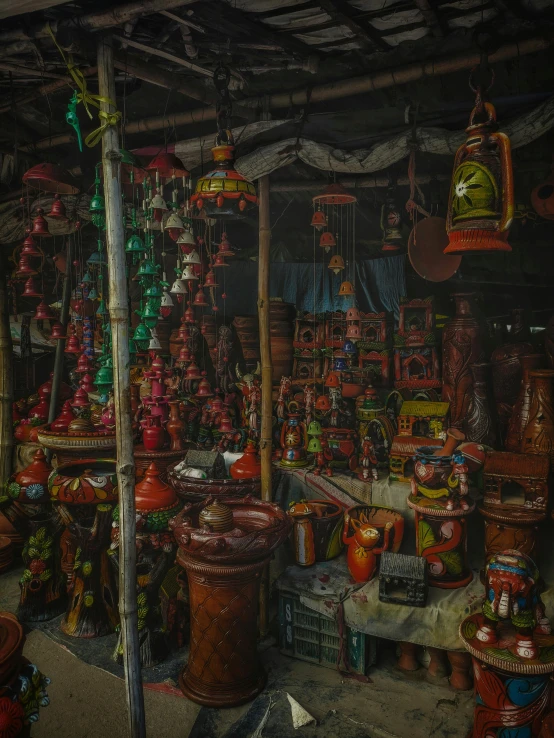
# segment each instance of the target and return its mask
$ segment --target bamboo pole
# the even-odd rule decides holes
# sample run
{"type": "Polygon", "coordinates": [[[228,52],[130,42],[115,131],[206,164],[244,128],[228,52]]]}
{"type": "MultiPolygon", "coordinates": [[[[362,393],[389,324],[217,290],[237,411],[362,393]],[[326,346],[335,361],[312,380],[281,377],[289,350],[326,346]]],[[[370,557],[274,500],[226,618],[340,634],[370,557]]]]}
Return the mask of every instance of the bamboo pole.
{"type": "MultiPolygon", "coordinates": [[[[106,220],[108,276],[109,284],[109,311],[111,324],[116,430],[117,470],[119,497],[120,549],[119,597],[129,734],[131,738],[146,738],[139,644],[136,590],[136,529],[134,488],[135,470],[131,424],[128,292],[124,246],[124,232],[120,180],[120,150],[117,127],[107,126],[102,139],[102,158],[106,220]]],[[[116,100],[113,53],[113,38],[108,34],[98,43],[99,94],[112,100],[116,100]]],[[[101,102],[101,111],[114,112],[113,106],[101,102]]]]}
{"type": "MultiPolygon", "coordinates": [[[[269,322],[269,310],[270,306],[269,295],[270,244],[271,239],[269,193],[269,175],[265,175],[258,180],[259,206],[259,248],[258,271],[258,310],[262,381],[260,450],[261,460],[261,496],[264,501],[272,502],[272,367],[269,322]]],[[[265,567],[260,590],[260,607],[259,620],[261,637],[265,636],[268,630],[269,588],[269,570],[265,567]]]]}
{"type": "MultiPolygon", "coordinates": [[[[63,371],[64,361],[64,353],[66,342],[66,338],[58,339],[56,349],[51,392],[49,411],[48,418],[48,423],[52,423],[56,416],[56,411],[58,403],[63,371]]],[[[69,238],[67,243],[66,264],[66,273],[64,277],[61,308],[60,315],[60,319],[65,331],[68,322],[71,291],[71,266],[73,258],[71,238],[69,238]]],[[[50,461],[52,454],[52,450],[46,450],[47,459],[50,461]]]]}
{"type": "Polygon", "coordinates": [[[13,442],[12,404],[13,400],[13,351],[9,318],[9,304],[7,284],[7,269],[5,263],[0,270],[0,493],[2,495],[11,473],[13,442]]]}

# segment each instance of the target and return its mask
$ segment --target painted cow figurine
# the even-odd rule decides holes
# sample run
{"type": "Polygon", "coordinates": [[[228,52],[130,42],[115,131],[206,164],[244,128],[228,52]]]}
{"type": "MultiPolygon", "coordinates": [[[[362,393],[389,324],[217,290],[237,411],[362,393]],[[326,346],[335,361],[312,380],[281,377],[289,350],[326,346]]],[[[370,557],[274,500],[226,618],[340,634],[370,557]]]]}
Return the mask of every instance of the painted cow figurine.
{"type": "Polygon", "coordinates": [[[510,620],[516,629],[516,651],[520,658],[537,659],[540,651],[533,638],[533,634],[550,634],[551,626],[545,615],[545,608],[540,596],[537,584],[539,575],[536,565],[529,557],[515,550],[506,550],[493,555],[486,566],[486,597],[482,609],[485,621],[477,633],[477,638],[485,644],[497,644],[497,625],[499,621],[510,620]]]}

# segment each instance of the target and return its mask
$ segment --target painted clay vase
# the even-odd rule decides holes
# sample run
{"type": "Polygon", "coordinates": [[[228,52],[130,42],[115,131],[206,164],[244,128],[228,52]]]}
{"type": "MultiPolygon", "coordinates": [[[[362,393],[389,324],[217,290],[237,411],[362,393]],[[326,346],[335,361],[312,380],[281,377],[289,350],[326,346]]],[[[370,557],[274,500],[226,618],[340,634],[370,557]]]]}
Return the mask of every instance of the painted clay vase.
{"type": "Polygon", "coordinates": [[[489,385],[490,365],[486,363],[471,364],[472,386],[464,426],[464,430],[468,441],[494,447],[497,441],[496,420],[496,415],[491,407],[489,385]]]}
{"type": "Polygon", "coordinates": [[[147,451],[154,451],[161,450],[165,444],[165,432],[161,424],[161,416],[157,415],[149,416],[141,421],[142,429],[142,438],[144,446],[147,451]]]}
{"type": "Polygon", "coordinates": [[[240,705],[252,699],[264,688],[266,678],[257,658],[257,615],[261,574],[272,553],[289,535],[291,528],[290,517],[276,505],[246,497],[238,500],[227,499],[220,505],[231,510],[231,516],[224,510],[217,515],[218,523],[224,521],[224,529],[213,530],[207,525],[201,526],[199,518],[209,501],[186,505],[179,515],[170,522],[178,545],[177,563],[186,570],[189,586],[191,632],[188,662],[180,676],[179,684],[186,697],[199,704],[218,708],[240,705]]]}
{"type": "Polygon", "coordinates": [[[544,357],[540,354],[530,354],[517,357],[521,365],[522,377],[519,393],[513,408],[506,432],[505,445],[506,450],[514,452],[520,452],[523,434],[529,418],[529,413],[531,401],[531,379],[530,375],[531,371],[541,368],[544,357]]]}
{"type": "Polygon", "coordinates": [[[244,454],[231,465],[229,470],[230,476],[234,479],[247,479],[261,476],[261,461],[258,455],[256,447],[253,442],[247,442],[244,454]]]}
{"type": "Polygon", "coordinates": [[[465,459],[455,452],[460,443],[465,439],[464,434],[456,429],[449,429],[447,433],[447,439],[443,447],[437,446],[423,446],[418,448],[414,456],[414,476],[411,480],[411,493],[414,498],[421,497],[431,500],[439,500],[446,497],[445,504],[452,509],[457,506],[469,507],[464,498],[468,491],[467,478],[467,469],[464,469],[465,459]]]}
{"type": "Polygon", "coordinates": [[[116,461],[108,459],[88,459],[80,462],[61,465],[50,474],[48,484],[51,500],[68,505],[85,505],[117,502],[117,490],[116,461]]]}
{"type": "Polygon", "coordinates": [[[182,435],[185,428],[185,423],[181,420],[179,412],[180,400],[171,400],[169,403],[170,413],[169,418],[166,424],[166,430],[170,437],[170,451],[178,451],[183,450],[184,447],[182,435]]]}
{"type": "Polygon", "coordinates": [[[473,379],[469,365],[483,361],[484,356],[482,327],[474,315],[475,293],[457,293],[453,295],[456,305],[456,315],[446,323],[443,333],[442,369],[443,377],[442,400],[450,403],[450,425],[455,428],[462,429],[468,408],[473,379]]]}
{"type": "Polygon", "coordinates": [[[529,413],[529,419],[524,431],[521,449],[522,453],[546,453],[550,456],[551,467],[554,463],[554,426],[553,387],[554,369],[546,369],[544,370],[534,370],[530,371],[531,387],[531,401],[529,413]]]}

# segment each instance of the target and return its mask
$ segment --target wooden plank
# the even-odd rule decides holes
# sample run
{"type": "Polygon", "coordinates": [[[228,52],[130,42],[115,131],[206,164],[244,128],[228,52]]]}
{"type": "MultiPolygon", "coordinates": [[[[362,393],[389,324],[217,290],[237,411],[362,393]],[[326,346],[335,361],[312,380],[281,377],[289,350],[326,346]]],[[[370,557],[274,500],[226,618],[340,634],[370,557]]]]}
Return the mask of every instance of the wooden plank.
{"type": "Polygon", "coordinates": [[[29,13],[49,8],[69,2],[71,0],[4,0],[4,2],[0,3],[0,19],[6,18],[29,13]]]}
{"type": "Polygon", "coordinates": [[[120,42],[139,50],[159,57],[178,65],[182,66],[204,76],[211,78],[214,76],[212,71],[190,61],[147,45],[138,42],[115,34],[114,38],[117,38],[120,42]]]}
{"type": "Polygon", "coordinates": [[[359,18],[359,12],[345,0],[318,0],[321,7],[334,19],[342,25],[350,29],[355,35],[367,48],[383,50],[390,50],[392,47],[383,38],[380,32],[375,29],[371,24],[364,20],[359,18]]]}

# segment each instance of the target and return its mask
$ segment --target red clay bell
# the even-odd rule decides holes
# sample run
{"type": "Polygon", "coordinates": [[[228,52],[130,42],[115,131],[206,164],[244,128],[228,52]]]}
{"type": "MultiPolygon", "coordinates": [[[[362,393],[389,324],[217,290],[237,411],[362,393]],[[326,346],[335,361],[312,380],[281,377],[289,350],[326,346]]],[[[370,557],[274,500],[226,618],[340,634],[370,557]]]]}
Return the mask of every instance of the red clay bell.
{"type": "Polygon", "coordinates": [[[76,418],[71,407],[71,401],[68,400],[63,403],[61,414],[50,424],[50,430],[58,432],[66,432],[70,423],[76,418]]]}
{"type": "Polygon", "coordinates": [[[224,257],[227,256],[231,257],[235,255],[228,240],[227,235],[224,231],[221,237],[221,241],[218,247],[218,254],[224,257]]]}
{"type": "Polygon", "coordinates": [[[85,374],[94,370],[94,366],[92,360],[83,352],[79,357],[77,363],[76,372],[85,374]]]}
{"type": "Polygon", "coordinates": [[[27,279],[31,276],[37,275],[38,272],[30,265],[30,256],[21,256],[18,262],[18,267],[15,275],[17,279],[27,279]]]}
{"type": "Polygon", "coordinates": [[[67,221],[66,209],[65,205],[61,199],[59,194],[54,195],[54,200],[52,204],[50,213],[48,213],[47,217],[52,219],[63,220],[67,221]]]}
{"type": "Polygon", "coordinates": [[[51,319],[55,318],[48,304],[42,299],[37,306],[36,311],[34,316],[33,316],[35,320],[40,320],[51,319]]]}
{"type": "Polygon", "coordinates": [[[341,386],[339,375],[335,372],[330,372],[327,377],[325,384],[326,387],[337,388],[341,386]]]}
{"type": "Polygon", "coordinates": [[[80,387],[75,391],[72,402],[70,401],[72,408],[81,408],[88,407],[90,404],[87,393],[84,389],[80,387]]]}
{"type": "Polygon", "coordinates": [[[202,286],[200,286],[194,297],[193,304],[196,307],[205,307],[210,306],[203,291],[202,286]]]}
{"type": "Polygon", "coordinates": [[[330,248],[336,246],[336,240],[333,234],[329,231],[324,231],[320,237],[319,246],[323,248],[330,248]]]}
{"type": "Polygon", "coordinates": [[[48,224],[46,220],[43,216],[44,212],[42,208],[37,208],[37,216],[33,220],[33,227],[31,233],[32,236],[49,237],[52,235],[49,231],[48,224]]]}
{"type": "Polygon", "coordinates": [[[63,325],[58,320],[52,324],[50,338],[51,340],[64,339],[66,338],[65,331],[63,325]]]}
{"type": "Polygon", "coordinates": [[[206,377],[206,373],[205,370],[202,374],[202,378],[199,384],[197,391],[195,395],[197,397],[202,397],[206,398],[208,397],[212,397],[213,395],[212,389],[210,384],[206,377]]]}
{"type": "Polygon", "coordinates": [[[81,354],[81,347],[78,338],[75,333],[75,327],[71,325],[68,329],[68,338],[64,352],[66,353],[81,354]]]}
{"type": "Polygon", "coordinates": [[[327,219],[324,212],[321,210],[315,210],[312,217],[311,224],[314,227],[319,231],[322,231],[327,225],[327,219]]]}
{"type": "Polygon", "coordinates": [[[315,409],[321,412],[328,412],[331,408],[330,398],[326,395],[322,395],[317,398],[315,405],[315,409]]]}
{"type": "Polygon", "coordinates": [[[80,384],[80,388],[86,392],[87,394],[95,392],[95,388],[93,375],[90,373],[85,373],[82,378],[80,384]]]}
{"type": "Polygon", "coordinates": [[[184,319],[185,323],[191,324],[195,324],[196,323],[194,311],[192,307],[190,301],[186,304],[188,305],[187,309],[184,314],[184,319]]]}
{"type": "Polygon", "coordinates": [[[33,277],[29,277],[24,286],[24,290],[21,296],[24,297],[36,297],[41,298],[44,296],[42,292],[39,292],[39,288],[37,286],[33,277]]]}
{"type": "Polygon", "coordinates": [[[224,256],[219,253],[217,253],[216,255],[215,253],[214,261],[212,266],[215,268],[223,267],[227,267],[229,266],[225,261],[225,260],[224,256]]]}
{"type": "Polygon", "coordinates": [[[36,243],[33,237],[32,237],[30,229],[25,229],[26,237],[23,243],[23,247],[20,256],[37,257],[42,257],[42,254],[38,248],[36,243]]]}
{"type": "Polygon", "coordinates": [[[181,363],[188,363],[193,360],[193,356],[189,348],[185,346],[180,349],[179,355],[177,361],[181,363]]]}
{"type": "Polygon", "coordinates": [[[218,285],[216,281],[215,273],[210,269],[206,275],[203,287],[218,287],[218,285]]]}

